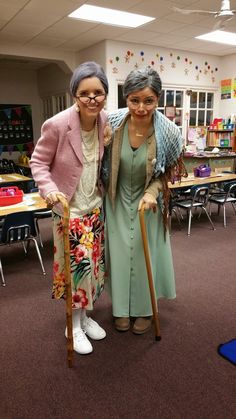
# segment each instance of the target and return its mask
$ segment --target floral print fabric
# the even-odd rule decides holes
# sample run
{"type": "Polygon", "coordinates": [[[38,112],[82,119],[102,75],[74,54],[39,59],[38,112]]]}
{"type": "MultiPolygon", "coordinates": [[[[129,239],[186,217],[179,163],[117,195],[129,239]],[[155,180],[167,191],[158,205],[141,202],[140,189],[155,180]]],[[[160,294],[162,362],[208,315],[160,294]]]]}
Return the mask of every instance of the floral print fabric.
{"type": "MultiPolygon", "coordinates": [[[[70,218],[69,223],[70,263],[71,269],[72,295],[72,308],[83,308],[89,310],[93,310],[93,304],[101,293],[104,287],[105,266],[104,261],[104,219],[103,212],[100,208],[96,208],[91,213],[75,218],[70,218]]],[[[54,213],[53,218],[54,250],[53,279],[53,283],[52,298],[60,299],[65,297],[65,284],[64,263],[63,224],[63,219],[58,215],[54,213]]]]}

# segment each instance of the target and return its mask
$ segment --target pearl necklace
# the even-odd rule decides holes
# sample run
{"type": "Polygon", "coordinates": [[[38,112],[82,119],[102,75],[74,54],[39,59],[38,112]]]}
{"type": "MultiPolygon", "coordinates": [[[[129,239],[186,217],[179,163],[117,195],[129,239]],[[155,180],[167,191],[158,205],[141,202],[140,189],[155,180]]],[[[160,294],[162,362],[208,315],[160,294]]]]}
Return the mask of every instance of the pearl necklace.
{"type": "Polygon", "coordinates": [[[97,162],[98,142],[98,133],[97,124],[96,124],[93,131],[92,132],[90,139],[92,138],[92,141],[85,141],[81,132],[82,145],[88,154],[89,153],[93,150],[93,157],[90,162],[93,162],[94,166],[92,187],[91,192],[87,193],[85,192],[81,175],[79,186],[82,193],[86,198],[90,198],[94,194],[97,182],[97,162]]]}

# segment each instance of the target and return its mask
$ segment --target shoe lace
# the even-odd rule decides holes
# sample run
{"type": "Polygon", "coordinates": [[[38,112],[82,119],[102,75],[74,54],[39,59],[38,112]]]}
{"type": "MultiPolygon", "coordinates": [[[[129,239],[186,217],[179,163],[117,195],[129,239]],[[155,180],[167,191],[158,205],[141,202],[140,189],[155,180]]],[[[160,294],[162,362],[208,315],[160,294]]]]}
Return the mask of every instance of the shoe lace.
{"type": "Polygon", "coordinates": [[[86,336],[85,335],[85,331],[81,329],[79,329],[75,331],[74,334],[74,338],[75,338],[81,341],[82,340],[87,340],[86,336]]]}
{"type": "Polygon", "coordinates": [[[89,326],[92,326],[94,322],[92,319],[93,318],[87,317],[85,317],[83,322],[82,324],[82,328],[85,328],[89,326]]]}

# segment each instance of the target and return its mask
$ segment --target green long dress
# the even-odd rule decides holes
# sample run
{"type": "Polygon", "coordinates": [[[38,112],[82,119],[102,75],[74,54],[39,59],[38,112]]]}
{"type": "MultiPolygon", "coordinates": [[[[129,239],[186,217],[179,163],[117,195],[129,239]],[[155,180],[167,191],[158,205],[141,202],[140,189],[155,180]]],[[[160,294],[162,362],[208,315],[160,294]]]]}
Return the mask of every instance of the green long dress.
{"type": "MultiPolygon", "coordinates": [[[[112,299],[113,313],[114,317],[142,317],[152,315],[152,309],[145,262],[138,210],[138,204],[144,193],[146,173],[146,163],[147,145],[145,141],[138,149],[133,151],[129,143],[127,123],[124,132],[116,195],[115,207],[114,211],[107,195],[106,202],[107,246],[108,284],[112,299]]],[[[157,297],[175,298],[175,283],[170,242],[168,232],[165,239],[161,213],[159,207],[156,213],[151,210],[145,212],[145,220],[148,237],[153,276],[157,297]]]]}

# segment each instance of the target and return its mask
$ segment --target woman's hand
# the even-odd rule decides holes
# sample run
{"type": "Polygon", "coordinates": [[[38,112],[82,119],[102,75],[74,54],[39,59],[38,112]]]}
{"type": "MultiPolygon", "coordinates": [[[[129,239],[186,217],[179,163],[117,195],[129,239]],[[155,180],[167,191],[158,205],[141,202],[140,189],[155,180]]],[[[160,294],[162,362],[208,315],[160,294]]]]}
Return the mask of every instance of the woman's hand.
{"type": "Polygon", "coordinates": [[[57,191],[56,192],[52,192],[47,195],[46,198],[46,202],[49,207],[53,207],[56,203],[60,202],[59,199],[60,196],[66,199],[68,198],[61,192],[57,191]]]}
{"type": "Polygon", "coordinates": [[[112,129],[108,122],[104,129],[104,145],[105,147],[109,145],[111,141],[112,137],[112,129]]]}
{"type": "Polygon", "coordinates": [[[150,194],[149,193],[145,193],[143,197],[140,201],[138,207],[138,211],[140,211],[143,206],[145,210],[152,209],[153,209],[153,212],[156,212],[157,208],[157,202],[155,198],[150,194]]]}

